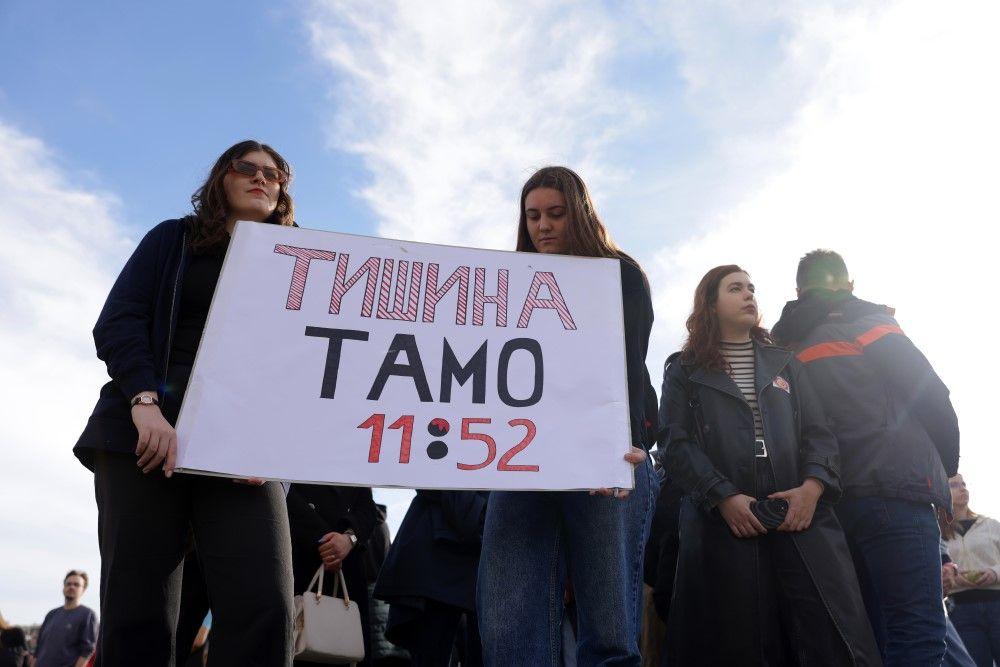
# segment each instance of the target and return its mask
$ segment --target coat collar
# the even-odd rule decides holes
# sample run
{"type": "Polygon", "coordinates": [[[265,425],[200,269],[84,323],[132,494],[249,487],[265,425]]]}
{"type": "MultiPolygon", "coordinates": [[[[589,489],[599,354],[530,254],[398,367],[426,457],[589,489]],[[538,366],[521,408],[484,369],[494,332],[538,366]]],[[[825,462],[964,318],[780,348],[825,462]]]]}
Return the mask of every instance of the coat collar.
{"type": "MultiPolygon", "coordinates": [[[[759,396],[763,389],[771,384],[792,358],[791,352],[775,346],[755,343],[755,388],[759,396]]],[[[694,369],[689,376],[691,380],[729,395],[741,401],[745,400],[740,389],[726,371],[698,367],[694,369]]]]}
{"type": "Polygon", "coordinates": [[[792,352],[775,346],[757,344],[755,348],[755,375],[756,389],[759,395],[765,387],[771,384],[788,364],[793,356],[792,352]]]}

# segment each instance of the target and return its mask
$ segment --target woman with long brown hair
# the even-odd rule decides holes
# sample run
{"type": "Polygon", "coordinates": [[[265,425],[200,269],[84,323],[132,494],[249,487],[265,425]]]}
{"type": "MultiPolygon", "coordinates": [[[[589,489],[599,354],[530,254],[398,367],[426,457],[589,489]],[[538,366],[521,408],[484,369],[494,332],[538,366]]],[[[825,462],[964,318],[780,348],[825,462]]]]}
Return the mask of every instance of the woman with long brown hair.
{"type": "Polygon", "coordinates": [[[142,239],[113,285],[93,332],[98,355],[106,364],[111,380],[102,388],[96,407],[73,452],[94,473],[101,557],[101,625],[97,651],[97,665],[173,665],[184,556],[193,535],[213,610],[212,663],[226,665],[284,665],[290,663],[292,586],[288,520],[280,484],[251,479],[239,484],[220,477],[173,475],[176,455],[176,422],[230,236],[238,220],[292,226],[294,205],[288,191],[289,165],[273,148],[255,141],[241,141],[221,154],[192,198],[192,214],[158,224],[142,239]]]}
{"type": "Polygon", "coordinates": [[[653,471],[641,444],[645,441],[645,398],[649,382],[645,359],[653,315],[648,282],[637,262],[617,247],[598,215],[582,178],[566,167],[544,167],[530,177],[521,190],[517,251],[614,258],[620,260],[631,433],[621,433],[621,447],[626,459],[635,465],[635,486],[631,493],[604,489],[588,492],[492,492],[489,499],[479,570],[477,600],[484,661],[489,665],[560,665],[562,607],[567,579],[571,579],[578,613],[577,660],[579,664],[639,665],[638,645],[641,598],[641,556],[648,532],[653,503],[653,471]]]}
{"type": "Polygon", "coordinates": [[[839,495],[837,447],[820,408],[790,352],[774,346],[761,322],[751,278],[740,267],[726,264],[707,272],[696,289],[693,310],[687,321],[688,339],[682,351],[669,357],[665,370],[660,416],[666,473],[684,490],[679,526],[680,545],[668,625],[667,664],[872,665],[882,664],[864,608],[846,541],[830,505],[839,495]]]}

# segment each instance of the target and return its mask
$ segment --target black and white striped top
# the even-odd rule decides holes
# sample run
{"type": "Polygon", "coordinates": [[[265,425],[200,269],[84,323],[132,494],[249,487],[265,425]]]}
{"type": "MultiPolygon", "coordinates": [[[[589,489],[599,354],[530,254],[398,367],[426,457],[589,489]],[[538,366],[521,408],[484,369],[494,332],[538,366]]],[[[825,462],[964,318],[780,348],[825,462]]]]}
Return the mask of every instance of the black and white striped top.
{"type": "Polygon", "coordinates": [[[720,350],[729,366],[729,373],[753,411],[756,438],[762,439],[764,436],[755,387],[755,370],[754,345],[752,341],[744,343],[736,343],[720,342],[720,350]]]}

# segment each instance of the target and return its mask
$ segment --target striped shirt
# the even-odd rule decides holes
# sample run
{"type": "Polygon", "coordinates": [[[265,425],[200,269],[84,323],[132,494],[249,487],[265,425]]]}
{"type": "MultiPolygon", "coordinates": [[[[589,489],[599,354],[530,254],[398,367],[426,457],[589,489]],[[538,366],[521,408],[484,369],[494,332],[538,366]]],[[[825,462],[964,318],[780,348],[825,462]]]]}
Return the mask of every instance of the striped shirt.
{"type": "Polygon", "coordinates": [[[729,375],[734,381],[753,411],[756,438],[763,439],[764,433],[755,388],[755,368],[754,345],[751,340],[744,343],[736,343],[720,342],[720,350],[729,367],[729,375]]]}

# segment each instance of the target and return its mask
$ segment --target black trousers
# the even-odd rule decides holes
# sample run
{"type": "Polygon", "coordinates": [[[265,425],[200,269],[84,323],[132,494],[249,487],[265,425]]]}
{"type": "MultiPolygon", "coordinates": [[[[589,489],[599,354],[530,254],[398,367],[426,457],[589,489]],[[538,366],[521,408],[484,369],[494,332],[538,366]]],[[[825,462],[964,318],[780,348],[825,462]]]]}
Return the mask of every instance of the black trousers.
{"type": "Polygon", "coordinates": [[[184,558],[180,607],[175,636],[176,644],[176,667],[186,667],[193,643],[210,608],[210,601],[198,557],[196,551],[190,550],[184,558]]]}
{"type": "Polygon", "coordinates": [[[99,513],[98,526],[101,557],[101,622],[96,664],[100,667],[120,666],[173,667],[184,560],[193,534],[213,613],[209,658],[212,667],[234,665],[284,666],[291,664],[292,638],[292,582],[290,540],[283,490],[277,482],[258,487],[234,483],[231,479],[179,474],[168,480],[159,471],[145,475],[137,468],[135,456],[102,454],[95,459],[95,489],[99,513]]]}
{"type": "Polygon", "coordinates": [[[480,637],[475,613],[464,609],[421,597],[415,606],[391,603],[388,624],[391,629],[386,636],[394,643],[406,649],[411,655],[410,667],[447,667],[452,664],[453,651],[457,653],[456,657],[464,667],[479,667],[483,664],[480,637]]]}
{"type": "MultiPolygon", "coordinates": [[[[852,658],[811,577],[790,533],[769,530],[766,536],[758,538],[758,596],[762,633],[762,653],[768,665],[851,665],[852,658]]],[[[755,459],[756,496],[760,501],[776,491],[772,470],[766,457],[755,459]]]]}

